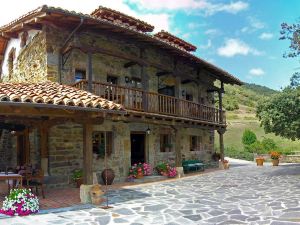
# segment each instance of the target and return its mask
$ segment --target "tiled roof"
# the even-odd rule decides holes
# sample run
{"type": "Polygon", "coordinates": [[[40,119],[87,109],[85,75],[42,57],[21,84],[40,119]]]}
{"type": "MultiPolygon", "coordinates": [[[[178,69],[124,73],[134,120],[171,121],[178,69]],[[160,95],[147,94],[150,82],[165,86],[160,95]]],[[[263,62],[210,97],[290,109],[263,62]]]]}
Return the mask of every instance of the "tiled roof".
{"type": "MultiPolygon", "coordinates": [[[[177,52],[177,54],[191,59],[194,62],[205,66],[213,71],[217,75],[222,79],[226,80],[226,82],[240,85],[244,83],[226,71],[192,54],[182,47],[169,41],[160,38],[148,33],[143,32],[137,29],[132,26],[128,26],[123,23],[118,23],[115,21],[111,21],[107,19],[95,17],[90,15],[67,10],[57,7],[53,7],[44,5],[36,9],[1,27],[0,28],[0,32],[7,32],[11,29],[14,28],[17,23],[21,23],[27,19],[32,18],[40,14],[45,13],[47,14],[47,17],[51,17],[54,14],[62,14],[67,16],[71,16],[84,19],[87,21],[94,22],[100,25],[103,24],[112,26],[117,28],[123,31],[128,31],[140,37],[138,38],[143,38],[148,41],[156,45],[158,44],[165,47],[173,52],[175,49],[177,52]]],[[[57,19],[58,17],[52,17],[57,19]]],[[[88,26],[87,24],[84,26],[88,26]]]]}
{"type": "Polygon", "coordinates": [[[117,23],[124,25],[128,27],[133,27],[133,28],[143,32],[152,32],[154,28],[155,27],[145,22],[133,17],[127,15],[121,12],[108,8],[100,6],[100,7],[95,10],[91,13],[91,16],[102,19],[105,19],[114,23],[119,24],[117,23]]]}
{"type": "Polygon", "coordinates": [[[171,44],[171,45],[173,44],[177,46],[181,49],[185,50],[189,52],[190,51],[196,51],[197,47],[171,34],[170,33],[163,30],[153,35],[156,37],[162,40],[164,40],[171,44]]]}
{"type": "Polygon", "coordinates": [[[124,109],[121,105],[107,100],[83,90],[77,89],[77,88],[52,82],[44,82],[42,83],[0,83],[0,106],[2,102],[23,103],[27,103],[44,104],[60,106],[79,107],[84,110],[85,109],[97,109],[112,110],[123,111],[124,109]]]}

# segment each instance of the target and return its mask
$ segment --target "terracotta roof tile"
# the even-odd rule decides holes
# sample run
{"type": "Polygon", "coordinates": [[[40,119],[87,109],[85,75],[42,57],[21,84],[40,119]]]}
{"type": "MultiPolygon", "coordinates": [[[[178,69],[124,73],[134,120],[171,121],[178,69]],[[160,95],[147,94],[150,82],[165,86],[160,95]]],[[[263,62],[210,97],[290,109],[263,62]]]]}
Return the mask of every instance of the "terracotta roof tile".
{"type": "Polygon", "coordinates": [[[86,91],[81,90],[73,87],[52,82],[34,83],[0,83],[0,102],[14,102],[27,103],[46,104],[68,106],[75,106],[84,108],[88,108],[101,109],[123,111],[124,109],[122,105],[112,102],[86,91]]]}

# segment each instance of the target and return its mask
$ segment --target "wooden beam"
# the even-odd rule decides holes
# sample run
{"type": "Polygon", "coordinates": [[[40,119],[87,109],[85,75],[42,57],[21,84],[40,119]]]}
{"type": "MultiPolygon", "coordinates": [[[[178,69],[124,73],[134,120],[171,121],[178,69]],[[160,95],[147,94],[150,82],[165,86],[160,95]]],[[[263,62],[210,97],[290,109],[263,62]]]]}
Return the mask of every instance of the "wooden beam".
{"type": "Polygon", "coordinates": [[[92,75],[93,73],[92,68],[93,70],[92,63],[92,53],[90,52],[88,52],[87,57],[87,62],[86,69],[88,77],[87,76],[88,86],[88,91],[91,92],[93,91],[92,84],[93,79],[92,75]]]}
{"type": "Polygon", "coordinates": [[[93,160],[93,156],[92,139],[92,135],[93,127],[91,124],[85,123],[83,129],[83,168],[84,184],[92,184],[93,180],[92,170],[93,160]]]}

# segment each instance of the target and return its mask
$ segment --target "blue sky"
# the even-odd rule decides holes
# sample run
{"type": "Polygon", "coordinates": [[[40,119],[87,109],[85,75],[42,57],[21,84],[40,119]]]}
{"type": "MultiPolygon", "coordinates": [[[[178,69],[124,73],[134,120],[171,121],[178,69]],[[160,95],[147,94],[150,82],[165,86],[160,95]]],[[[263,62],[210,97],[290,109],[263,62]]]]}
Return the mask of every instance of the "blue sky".
{"type": "Polygon", "coordinates": [[[296,70],[300,68],[299,59],[285,59],[281,56],[288,48],[289,43],[286,41],[278,41],[281,22],[293,23],[299,21],[300,0],[232,0],[228,1],[222,0],[91,0],[87,1],[77,0],[29,0],[25,1],[11,0],[1,6],[0,13],[0,26],[39,6],[45,4],[53,6],[57,6],[78,12],[89,13],[100,5],[109,7],[139,18],[155,26],[157,31],[164,29],[182,38],[198,47],[196,55],[211,62],[233,74],[243,81],[264,85],[276,89],[288,85],[290,77],[296,70]]]}

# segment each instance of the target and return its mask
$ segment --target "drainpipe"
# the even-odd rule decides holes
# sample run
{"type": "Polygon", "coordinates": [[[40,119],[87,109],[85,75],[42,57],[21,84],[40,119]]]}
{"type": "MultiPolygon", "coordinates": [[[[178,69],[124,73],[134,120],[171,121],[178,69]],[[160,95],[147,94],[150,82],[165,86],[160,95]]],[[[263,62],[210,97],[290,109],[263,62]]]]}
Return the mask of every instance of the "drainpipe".
{"type": "Polygon", "coordinates": [[[58,73],[59,77],[59,82],[61,85],[62,81],[62,77],[61,79],[62,71],[62,66],[63,68],[62,61],[62,52],[64,48],[65,48],[67,44],[73,36],[77,30],[81,27],[84,21],[84,18],[81,17],[80,19],[80,23],[77,26],[69,35],[65,41],[59,52],[59,63],[58,67],[59,66],[58,70],[59,74],[58,73]]]}

